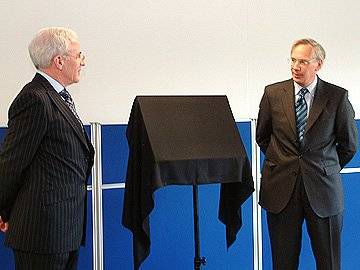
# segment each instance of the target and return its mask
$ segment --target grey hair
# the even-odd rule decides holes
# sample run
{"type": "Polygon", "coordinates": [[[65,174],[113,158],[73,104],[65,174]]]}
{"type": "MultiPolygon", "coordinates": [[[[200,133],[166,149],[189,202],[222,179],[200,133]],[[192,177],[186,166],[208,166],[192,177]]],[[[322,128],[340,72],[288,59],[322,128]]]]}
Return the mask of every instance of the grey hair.
{"type": "Polygon", "coordinates": [[[72,30],[67,28],[61,27],[49,27],[41,29],[31,41],[28,47],[30,57],[34,65],[37,69],[46,68],[50,66],[52,61],[55,56],[60,55],[65,55],[71,42],[77,42],[78,38],[77,34],[72,30]]]}
{"type": "Polygon", "coordinates": [[[316,41],[314,39],[308,38],[303,38],[305,39],[300,39],[295,41],[292,46],[291,49],[291,54],[295,48],[296,47],[299,45],[311,45],[314,50],[315,56],[315,58],[319,61],[324,61],[326,56],[325,50],[324,49],[321,44],[320,44],[316,41]]]}

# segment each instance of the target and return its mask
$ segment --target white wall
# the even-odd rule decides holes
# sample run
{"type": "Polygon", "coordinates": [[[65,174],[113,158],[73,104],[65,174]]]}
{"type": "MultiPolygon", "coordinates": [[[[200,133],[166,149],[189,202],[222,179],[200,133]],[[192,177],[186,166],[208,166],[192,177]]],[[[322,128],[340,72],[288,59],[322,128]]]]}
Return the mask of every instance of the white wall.
{"type": "Polygon", "coordinates": [[[360,65],[359,43],[360,39],[359,22],[360,2],[353,0],[336,1],[302,0],[260,1],[230,0],[153,0],[81,1],[77,0],[49,1],[37,0],[27,1],[13,0],[0,2],[0,22],[1,28],[0,43],[1,75],[0,125],[6,125],[8,106],[24,84],[33,78],[34,71],[27,52],[27,45],[39,28],[56,25],[70,27],[79,34],[82,48],[86,53],[87,65],[83,71],[81,83],[70,87],[79,112],[85,122],[126,123],[133,100],[136,95],[193,94],[227,94],[236,120],[256,117],[264,85],[289,78],[290,74],[287,60],[291,43],[297,38],[312,37],[322,43],[328,54],[326,63],[320,74],[321,78],[347,88],[358,118],[360,114],[360,95],[358,88],[360,65]]]}

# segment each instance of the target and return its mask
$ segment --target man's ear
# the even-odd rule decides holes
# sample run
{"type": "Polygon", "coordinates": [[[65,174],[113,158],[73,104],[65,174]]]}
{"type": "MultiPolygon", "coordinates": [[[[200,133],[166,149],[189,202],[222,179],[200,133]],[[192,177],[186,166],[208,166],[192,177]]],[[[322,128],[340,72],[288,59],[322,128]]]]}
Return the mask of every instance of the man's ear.
{"type": "Polygon", "coordinates": [[[58,55],[54,57],[53,62],[56,67],[60,70],[62,70],[63,69],[64,61],[63,57],[59,55],[58,55]]]}
{"type": "Polygon", "coordinates": [[[320,60],[317,62],[318,64],[316,68],[316,72],[320,70],[321,69],[323,65],[323,62],[324,61],[320,60]]]}

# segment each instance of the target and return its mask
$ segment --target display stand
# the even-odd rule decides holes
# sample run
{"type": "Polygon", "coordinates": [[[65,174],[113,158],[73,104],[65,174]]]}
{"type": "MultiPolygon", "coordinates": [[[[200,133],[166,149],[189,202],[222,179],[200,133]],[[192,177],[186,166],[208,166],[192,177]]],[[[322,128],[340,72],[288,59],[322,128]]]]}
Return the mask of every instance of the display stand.
{"type": "Polygon", "coordinates": [[[127,137],[129,145],[129,157],[124,198],[123,225],[133,231],[134,269],[138,269],[142,263],[150,253],[150,238],[149,215],[154,206],[153,193],[160,188],[167,185],[193,185],[194,235],[195,248],[194,269],[199,270],[206,261],[200,254],[198,202],[198,185],[214,183],[221,183],[219,210],[219,218],[226,226],[227,247],[235,241],[237,233],[241,226],[241,205],[253,192],[253,184],[249,162],[226,96],[138,96],[134,101],[127,129],[127,137]]]}

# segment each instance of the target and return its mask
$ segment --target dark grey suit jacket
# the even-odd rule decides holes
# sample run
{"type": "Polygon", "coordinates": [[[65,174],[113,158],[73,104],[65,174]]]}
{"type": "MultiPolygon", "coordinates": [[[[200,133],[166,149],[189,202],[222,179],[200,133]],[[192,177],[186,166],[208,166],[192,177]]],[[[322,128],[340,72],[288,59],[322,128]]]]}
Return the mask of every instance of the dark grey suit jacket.
{"type": "Polygon", "coordinates": [[[33,80],[25,86],[12,103],[9,112],[8,131],[0,151],[0,213],[9,223],[9,229],[6,235],[5,244],[15,249],[40,253],[53,253],[64,252],[78,249],[81,243],[84,243],[86,219],[86,181],[91,172],[93,162],[94,150],[82,127],[60,96],[43,76],[36,74],[33,80]]]}
{"type": "Polygon", "coordinates": [[[316,214],[322,217],[335,215],[343,211],[344,206],[343,199],[343,192],[340,171],[351,159],[356,152],[358,136],[354,116],[354,111],[348,99],[347,90],[318,79],[315,95],[310,111],[304,138],[303,145],[299,146],[295,125],[295,118],[294,105],[295,101],[293,79],[273,84],[266,87],[260,105],[257,127],[256,138],[257,142],[265,156],[262,172],[260,195],[260,205],[267,210],[274,213],[279,213],[287,204],[291,196],[298,174],[302,175],[304,186],[311,205],[316,214]]]}

